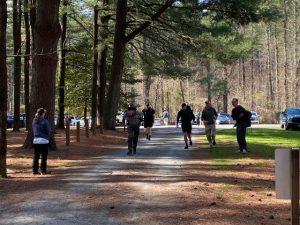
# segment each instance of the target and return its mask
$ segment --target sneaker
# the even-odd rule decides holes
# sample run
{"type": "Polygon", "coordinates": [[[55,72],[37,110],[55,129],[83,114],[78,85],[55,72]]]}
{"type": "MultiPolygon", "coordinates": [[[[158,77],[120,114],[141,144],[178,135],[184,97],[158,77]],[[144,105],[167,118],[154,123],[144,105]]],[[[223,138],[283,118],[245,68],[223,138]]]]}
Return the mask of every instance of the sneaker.
{"type": "Polygon", "coordinates": [[[39,175],[41,173],[36,172],[31,173],[34,175],[39,175]]]}
{"type": "Polygon", "coordinates": [[[241,150],[237,150],[234,152],[238,153],[242,153],[242,151],[241,150]]]}
{"type": "Polygon", "coordinates": [[[216,145],[216,141],[214,139],[213,141],[213,145],[216,145]]]}
{"type": "Polygon", "coordinates": [[[188,145],[187,144],[184,148],[184,149],[188,149],[188,145]]]}
{"type": "Polygon", "coordinates": [[[241,153],[243,154],[247,154],[249,152],[245,149],[243,149],[241,153]]]}
{"type": "Polygon", "coordinates": [[[126,154],[128,155],[132,155],[132,152],[130,151],[126,154]]]}
{"type": "Polygon", "coordinates": [[[189,143],[191,147],[192,145],[192,140],[189,140],[189,143]]]}

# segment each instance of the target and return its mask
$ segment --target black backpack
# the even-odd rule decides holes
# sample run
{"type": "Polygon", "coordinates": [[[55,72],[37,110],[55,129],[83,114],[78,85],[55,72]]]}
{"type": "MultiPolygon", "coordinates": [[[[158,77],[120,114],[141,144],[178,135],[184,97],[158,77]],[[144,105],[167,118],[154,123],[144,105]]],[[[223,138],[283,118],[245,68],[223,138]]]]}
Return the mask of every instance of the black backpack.
{"type": "Polygon", "coordinates": [[[244,116],[245,122],[247,123],[247,127],[251,127],[251,121],[252,113],[250,111],[246,110],[245,109],[244,116]]]}

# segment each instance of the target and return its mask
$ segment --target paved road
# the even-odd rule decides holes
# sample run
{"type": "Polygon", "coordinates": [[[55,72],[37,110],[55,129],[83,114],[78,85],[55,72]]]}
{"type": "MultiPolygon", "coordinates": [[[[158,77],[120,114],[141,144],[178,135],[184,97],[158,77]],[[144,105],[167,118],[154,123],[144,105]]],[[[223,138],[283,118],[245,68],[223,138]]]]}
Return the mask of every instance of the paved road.
{"type": "MultiPolygon", "coordinates": [[[[1,225],[30,225],[34,224],[43,225],[99,225],[134,224],[183,224],[176,212],[182,210],[182,197],[177,194],[177,183],[191,180],[181,169],[191,157],[196,158],[205,157],[205,151],[199,151],[198,140],[194,139],[194,145],[188,150],[183,150],[184,144],[180,128],[168,127],[155,128],[151,142],[142,137],[140,141],[137,156],[126,156],[127,148],[121,149],[104,156],[98,157],[88,161],[85,166],[78,169],[70,169],[64,174],[54,174],[49,178],[40,178],[46,181],[39,181],[32,192],[27,193],[28,197],[9,205],[5,204],[5,199],[1,199],[0,220],[1,225]]],[[[203,132],[203,128],[193,128],[196,136],[203,132]]],[[[190,221],[185,221],[189,224],[194,224],[190,221]]]]}

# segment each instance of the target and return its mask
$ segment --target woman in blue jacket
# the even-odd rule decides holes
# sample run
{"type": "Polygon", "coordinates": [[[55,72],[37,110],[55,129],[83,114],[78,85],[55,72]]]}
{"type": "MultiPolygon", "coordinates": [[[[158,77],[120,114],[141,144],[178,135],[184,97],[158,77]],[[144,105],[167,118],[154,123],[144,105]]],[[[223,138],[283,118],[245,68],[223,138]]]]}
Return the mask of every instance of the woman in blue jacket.
{"type": "Polygon", "coordinates": [[[42,108],[39,108],[36,114],[32,124],[33,134],[34,154],[33,161],[33,175],[40,174],[38,173],[39,165],[39,160],[41,156],[41,174],[44,175],[47,173],[47,163],[48,149],[50,133],[50,128],[48,120],[44,118],[45,116],[46,110],[42,108]]]}

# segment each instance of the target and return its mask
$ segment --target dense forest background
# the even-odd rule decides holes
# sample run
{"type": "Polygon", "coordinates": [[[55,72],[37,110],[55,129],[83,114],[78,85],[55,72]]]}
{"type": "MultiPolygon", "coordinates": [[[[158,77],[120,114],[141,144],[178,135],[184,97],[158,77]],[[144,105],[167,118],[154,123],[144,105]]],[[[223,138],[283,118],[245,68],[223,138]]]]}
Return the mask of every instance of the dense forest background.
{"type": "MultiPolygon", "coordinates": [[[[144,29],[137,34],[133,33],[147,22],[163,5],[165,1],[153,1],[131,0],[127,2],[126,27],[125,33],[129,39],[126,42],[124,58],[124,69],[122,73],[118,111],[122,111],[132,100],[142,108],[145,102],[150,102],[160,115],[164,108],[168,108],[174,117],[182,102],[187,102],[197,111],[202,110],[204,99],[210,99],[219,112],[231,112],[230,100],[234,97],[239,98],[242,105],[259,113],[263,122],[276,122],[279,114],[285,107],[300,106],[300,11],[299,0],[247,1],[224,1],[227,5],[231,3],[239,7],[248,3],[248,9],[259,3],[259,7],[254,9],[256,14],[260,13],[260,18],[253,18],[249,15],[232,19],[233,15],[227,15],[226,7],[213,5],[216,1],[170,1],[173,5],[144,29]]],[[[104,96],[108,95],[112,69],[115,30],[118,1],[64,0],[60,6],[60,21],[62,32],[57,52],[59,59],[56,79],[55,100],[55,115],[59,115],[59,106],[64,106],[63,115],[87,116],[96,114],[96,108],[105,113],[108,106],[101,107],[100,78],[104,89],[104,96]],[[101,78],[99,62],[104,56],[106,61],[100,65],[105,67],[105,76],[101,78]]],[[[7,48],[8,90],[8,114],[26,113],[26,105],[29,101],[31,74],[32,55],[35,50],[32,44],[32,29],[36,0],[15,0],[8,2],[7,48]]],[[[102,123],[98,115],[95,126],[102,123]]]]}

